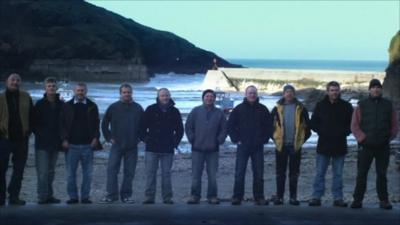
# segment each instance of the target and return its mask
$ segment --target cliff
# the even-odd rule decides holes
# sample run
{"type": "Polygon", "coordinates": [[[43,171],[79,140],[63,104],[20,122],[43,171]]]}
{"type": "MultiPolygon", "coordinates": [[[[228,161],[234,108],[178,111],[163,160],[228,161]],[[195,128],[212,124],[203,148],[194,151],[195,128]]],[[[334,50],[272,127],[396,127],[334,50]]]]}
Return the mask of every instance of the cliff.
{"type": "Polygon", "coordinates": [[[196,73],[205,73],[207,69],[212,68],[212,61],[215,57],[221,66],[237,67],[211,52],[203,50],[195,46],[188,41],[169,32],[156,30],[81,0],[58,0],[50,1],[42,0],[32,1],[20,0],[16,1],[4,0],[0,2],[0,72],[3,76],[7,73],[13,71],[24,73],[24,77],[28,76],[34,79],[47,73],[51,75],[68,76],[72,74],[79,74],[90,80],[93,77],[102,77],[101,74],[107,74],[106,80],[111,79],[115,74],[115,79],[123,78],[125,72],[129,72],[128,78],[135,80],[142,80],[155,73],[166,73],[170,72],[191,74],[196,73]],[[68,65],[75,68],[69,70],[68,65]]]}

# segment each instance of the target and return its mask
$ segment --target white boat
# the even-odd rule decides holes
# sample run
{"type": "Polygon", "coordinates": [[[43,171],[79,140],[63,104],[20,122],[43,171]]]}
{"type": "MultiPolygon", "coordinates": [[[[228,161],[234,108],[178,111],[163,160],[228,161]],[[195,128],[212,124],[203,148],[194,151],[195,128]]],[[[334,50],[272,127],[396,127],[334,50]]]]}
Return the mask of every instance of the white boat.
{"type": "Polygon", "coordinates": [[[229,113],[233,110],[234,106],[234,100],[231,98],[230,97],[229,93],[228,93],[221,91],[215,91],[216,97],[216,99],[215,103],[218,108],[222,109],[225,113],[229,113]]]}

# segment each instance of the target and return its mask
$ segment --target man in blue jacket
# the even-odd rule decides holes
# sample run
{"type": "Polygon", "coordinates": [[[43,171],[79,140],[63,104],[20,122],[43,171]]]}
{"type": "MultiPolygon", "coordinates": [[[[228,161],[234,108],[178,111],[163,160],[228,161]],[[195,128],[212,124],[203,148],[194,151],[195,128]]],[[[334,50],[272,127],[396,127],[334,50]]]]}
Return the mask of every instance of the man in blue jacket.
{"type": "Polygon", "coordinates": [[[268,143],[272,133],[272,119],[270,114],[268,108],[259,102],[257,88],[254,86],[247,86],[245,93],[245,97],[242,103],[235,107],[230,116],[228,122],[228,133],[232,142],[237,144],[236,161],[234,191],[232,199],[232,205],[240,205],[244,195],[244,186],[245,176],[248,159],[251,158],[252,169],[253,173],[253,195],[255,204],[260,205],[264,205],[268,204],[264,196],[264,182],[263,178],[264,166],[264,161],[263,148],[264,144],[268,143]]]}
{"type": "Polygon", "coordinates": [[[164,204],[173,204],[172,195],[173,197],[171,177],[171,171],[173,160],[174,150],[179,144],[183,135],[183,127],[181,115],[178,109],[174,106],[175,104],[171,97],[169,90],[165,88],[162,88],[158,91],[156,103],[151,105],[146,110],[142,122],[143,126],[142,126],[146,148],[145,158],[146,176],[147,181],[145,194],[146,198],[143,204],[152,204],[155,202],[156,184],[158,166],[159,162],[161,166],[161,180],[162,196],[164,204]]]}

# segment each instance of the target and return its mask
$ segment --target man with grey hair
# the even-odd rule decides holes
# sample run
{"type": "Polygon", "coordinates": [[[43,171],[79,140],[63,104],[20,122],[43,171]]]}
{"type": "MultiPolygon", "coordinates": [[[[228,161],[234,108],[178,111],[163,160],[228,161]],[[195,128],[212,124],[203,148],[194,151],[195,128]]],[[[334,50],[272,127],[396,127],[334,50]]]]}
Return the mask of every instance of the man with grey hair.
{"type": "Polygon", "coordinates": [[[258,92],[256,87],[252,85],[246,88],[244,101],[234,108],[228,120],[228,133],[233,143],[237,144],[236,161],[235,174],[234,191],[232,199],[232,205],[240,205],[244,195],[245,177],[248,160],[251,159],[252,170],[253,174],[253,191],[254,203],[257,205],[264,205],[268,204],[264,196],[264,182],[263,178],[264,170],[264,161],[263,148],[264,144],[268,143],[272,133],[272,120],[268,108],[259,102],[258,92]]]}
{"type": "Polygon", "coordinates": [[[132,183],[134,178],[136,165],[138,156],[138,152],[137,145],[141,139],[140,126],[143,114],[143,110],[141,106],[132,99],[132,89],[131,85],[125,83],[121,85],[119,90],[120,94],[120,99],[109,106],[106,112],[101,125],[104,138],[108,141],[112,143],[107,169],[107,179],[106,196],[99,203],[112,203],[119,199],[124,203],[130,204],[135,202],[132,198],[132,183]],[[121,188],[118,191],[118,175],[122,159],[124,164],[123,177],[121,188]]]}
{"type": "Polygon", "coordinates": [[[100,135],[99,128],[99,114],[97,105],[87,97],[87,85],[84,83],[78,83],[74,89],[74,97],[64,105],[61,117],[61,130],[62,146],[66,152],[66,159],[68,176],[67,183],[67,191],[70,198],[67,202],[67,204],[74,204],[79,203],[79,198],[76,179],[76,171],[80,161],[82,169],[81,203],[86,204],[91,204],[90,195],[93,165],[93,150],[102,149],[99,140],[100,135]]]}
{"type": "Polygon", "coordinates": [[[156,103],[149,106],[144,113],[143,126],[144,140],[146,144],[145,164],[146,170],[146,192],[145,190],[146,200],[142,203],[147,204],[153,204],[155,199],[157,172],[159,162],[161,167],[161,180],[162,196],[164,204],[173,204],[172,198],[173,192],[172,193],[171,171],[174,153],[174,149],[178,147],[183,135],[183,127],[181,115],[178,109],[174,106],[175,104],[171,97],[169,90],[165,88],[162,88],[158,91],[157,96],[156,103]]]}
{"type": "Polygon", "coordinates": [[[6,193],[6,174],[8,167],[10,155],[12,155],[13,171],[8,187],[9,199],[9,205],[25,205],[25,201],[21,200],[19,197],[24,170],[28,154],[28,144],[29,136],[31,133],[31,127],[33,112],[33,106],[31,97],[27,92],[20,90],[21,78],[17,73],[11,73],[6,81],[6,90],[0,94],[0,206],[5,205],[6,193]]]}

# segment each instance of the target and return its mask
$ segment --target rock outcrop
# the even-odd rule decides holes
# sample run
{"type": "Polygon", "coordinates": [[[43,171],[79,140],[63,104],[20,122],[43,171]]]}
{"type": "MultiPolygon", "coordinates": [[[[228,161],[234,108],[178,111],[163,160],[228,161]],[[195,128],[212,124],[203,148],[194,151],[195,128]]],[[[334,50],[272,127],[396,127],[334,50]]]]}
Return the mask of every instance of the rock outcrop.
{"type": "Polygon", "coordinates": [[[211,52],[203,50],[195,46],[188,41],[169,32],[161,31],[147,27],[102,8],[81,0],[30,0],[2,0],[0,4],[0,74],[4,76],[8,72],[15,71],[24,73],[24,77],[29,76],[34,79],[39,75],[45,75],[46,71],[61,76],[76,76],[72,74],[80,74],[89,79],[90,77],[97,78],[104,74],[111,79],[113,73],[116,80],[123,78],[125,73],[130,80],[142,80],[155,73],[166,73],[170,72],[191,74],[196,73],[204,73],[212,66],[213,58],[217,59],[220,66],[237,67],[211,52]],[[65,69],[66,64],[75,67],[71,70],[65,69]],[[103,62],[104,68],[98,63],[103,62]],[[58,64],[62,68],[55,68],[58,64]],[[47,70],[36,70],[46,68],[47,70]],[[83,69],[78,72],[79,68],[83,69]]]}

